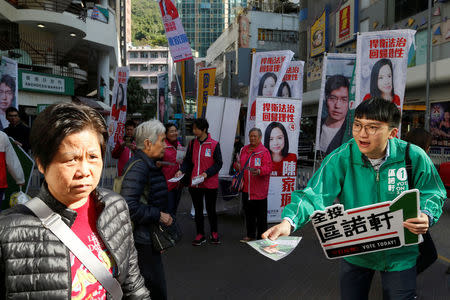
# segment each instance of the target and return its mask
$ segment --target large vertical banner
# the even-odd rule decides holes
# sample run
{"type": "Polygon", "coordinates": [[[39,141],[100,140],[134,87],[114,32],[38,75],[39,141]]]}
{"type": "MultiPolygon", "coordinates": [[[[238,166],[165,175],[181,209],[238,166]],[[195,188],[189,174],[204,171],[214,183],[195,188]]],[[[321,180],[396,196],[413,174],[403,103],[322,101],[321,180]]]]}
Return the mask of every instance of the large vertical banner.
{"type": "Polygon", "coordinates": [[[272,160],[272,171],[270,179],[268,197],[268,222],[278,222],[281,218],[281,213],[284,207],[291,202],[291,192],[295,190],[297,170],[298,142],[300,128],[301,112],[301,100],[295,99],[289,99],[258,97],[256,101],[256,127],[262,129],[264,146],[268,149],[271,154],[272,160]]]}
{"type": "Polygon", "coordinates": [[[248,131],[255,126],[255,122],[256,104],[255,100],[257,96],[270,97],[275,97],[281,84],[283,78],[294,54],[291,50],[283,50],[282,51],[258,52],[253,54],[251,77],[250,81],[248,103],[247,118],[245,134],[246,138],[246,143],[248,143],[248,131]]]}
{"type": "Polygon", "coordinates": [[[372,97],[379,97],[394,102],[401,111],[404,99],[408,58],[410,47],[415,47],[414,36],[416,30],[392,30],[391,31],[365,32],[357,36],[357,58],[355,74],[356,78],[355,107],[361,102],[372,97]]]}
{"type": "Polygon", "coordinates": [[[442,102],[432,103],[430,107],[430,131],[433,135],[432,144],[434,146],[450,149],[450,101],[442,102]]]}
{"type": "Polygon", "coordinates": [[[6,109],[11,106],[18,108],[18,66],[17,61],[6,57],[2,57],[0,64],[0,131],[9,126],[9,122],[6,118],[6,109]]]}
{"type": "Polygon", "coordinates": [[[316,141],[316,151],[320,151],[321,155],[325,156],[345,142],[345,134],[350,124],[348,115],[350,99],[350,85],[355,64],[356,58],[356,54],[346,54],[328,53],[324,58],[321,87],[317,122],[316,141]]]}
{"type": "Polygon", "coordinates": [[[355,34],[357,30],[358,18],[358,6],[359,0],[349,0],[342,5],[336,13],[336,46],[339,46],[355,39],[355,34]]]}
{"type": "Polygon", "coordinates": [[[158,74],[157,78],[158,86],[158,93],[157,112],[158,118],[162,123],[166,123],[168,119],[168,103],[168,73],[161,73],[163,74],[158,74]]]}
{"type": "Polygon", "coordinates": [[[289,98],[302,99],[303,91],[303,79],[304,61],[291,61],[288,68],[278,89],[277,93],[277,97],[289,98]]]}
{"type": "Polygon", "coordinates": [[[197,116],[200,118],[205,118],[206,113],[206,109],[208,102],[208,96],[214,95],[215,81],[215,76],[216,68],[201,68],[198,70],[197,87],[197,116]]]}
{"type": "Polygon", "coordinates": [[[185,32],[178,14],[176,7],[171,0],[158,0],[162,17],[163,22],[172,58],[174,63],[185,60],[192,59],[192,53],[188,38],[185,32]]]}
{"type": "Polygon", "coordinates": [[[328,47],[328,6],[326,6],[323,12],[314,22],[311,26],[310,35],[310,51],[311,57],[316,56],[326,51],[328,47]]]}
{"type": "Polygon", "coordinates": [[[112,102],[112,106],[108,128],[109,137],[108,144],[114,149],[116,142],[124,136],[126,117],[127,107],[127,84],[129,76],[129,71],[128,67],[118,67],[116,71],[115,82],[114,82],[112,102]]]}

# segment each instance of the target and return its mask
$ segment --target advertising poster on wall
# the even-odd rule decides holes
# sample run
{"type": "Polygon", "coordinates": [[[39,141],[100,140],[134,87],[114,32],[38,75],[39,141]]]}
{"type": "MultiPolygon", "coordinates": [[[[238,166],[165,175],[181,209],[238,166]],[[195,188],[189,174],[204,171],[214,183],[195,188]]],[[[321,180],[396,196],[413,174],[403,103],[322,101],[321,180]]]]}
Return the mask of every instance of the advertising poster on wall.
{"type": "Polygon", "coordinates": [[[0,64],[0,131],[9,126],[9,122],[6,118],[6,109],[11,106],[18,108],[18,65],[16,61],[7,57],[2,57],[0,64]]]}
{"type": "Polygon", "coordinates": [[[116,71],[115,80],[113,88],[112,107],[108,127],[108,131],[109,137],[108,144],[114,149],[116,142],[124,136],[126,117],[127,107],[127,86],[129,75],[129,71],[128,67],[118,67],[116,71]]]}
{"type": "Polygon", "coordinates": [[[321,16],[317,18],[311,26],[310,35],[310,49],[311,57],[313,57],[323,53],[323,52],[327,51],[328,43],[328,6],[326,6],[321,16]]]}
{"type": "Polygon", "coordinates": [[[301,100],[297,99],[286,99],[278,98],[258,97],[256,101],[256,118],[255,127],[260,128],[263,134],[263,144],[270,152],[272,159],[272,172],[270,178],[268,196],[268,222],[275,222],[280,221],[283,208],[291,202],[291,192],[295,190],[296,184],[297,167],[298,145],[298,141],[300,129],[301,111],[301,100]]]}
{"type": "Polygon", "coordinates": [[[430,108],[430,131],[433,137],[432,142],[433,148],[438,147],[443,148],[447,148],[444,150],[450,150],[450,101],[445,102],[431,103],[430,108]]]}
{"type": "Polygon", "coordinates": [[[371,32],[365,32],[359,35],[357,39],[356,85],[355,107],[361,102],[372,97],[379,97],[394,102],[401,111],[403,105],[406,81],[408,58],[410,47],[415,47],[415,39],[414,41],[415,30],[398,30],[371,32]]]}
{"type": "Polygon", "coordinates": [[[168,73],[161,73],[163,74],[158,74],[157,78],[158,86],[158,95],[157,110],[158,120],[160,120],[163,124],[167,122],[168,118],[168,85],[168,73]]]}
{"type": "Polygon", "coordinates": [[[291,50],[283,50],[281,51],[259,52],[253,54],[251,77],[250,80],[247,116],[246,129],[246,145],[248,142],[248,133],[250,129],[254,127],[255,123],[256,105],[255,99],[259,96],[268,97],[276,97],[279,88],[283,78],[294,54],[291,50]]]}
{"type": "Polygon", "coordinates": [[[320,152],[322,156],[326,156],[335,149],[345,142],[345,134],[350,124],[348,115],[349,109],[350,91],[350,85],[356,60],[356,54],[344,54],[328,53],[324,58],[319,106],[317,122],[316,139],[316,151],[320,152]]]}
{"type": "Polygon", "coordinates": [[[355,33],[357,32],[358,16],[358,0],[349,0],[344,2],[336,13],[336,47],[344,44],[355,39],[356,38],[355,33]]]}
{"type": "Polygon", "coordinates": [[[214,95],[215,81],[215,76],[216,68],[202,68],[198,70],[197,87],[197,116],[200,118],[205,118],[207,104],[208,102],[208,96],[214,95]]]}
{"type": "Polygon", "coordinates": [[[192,59],[192,53],[188,38],[185,32],[180,19],[178,12],[174,3],[170,0],[158,0],[161,14],[172,58],[174,63],[185,60],[192,59]]]}
{"type": "Polygon", "coordinates": [[[303,91],[303,79],[304,61],[291,61],[288,68],[278,89],[277,93],[277,97],[288,98],[302,99],[303,91]]]}

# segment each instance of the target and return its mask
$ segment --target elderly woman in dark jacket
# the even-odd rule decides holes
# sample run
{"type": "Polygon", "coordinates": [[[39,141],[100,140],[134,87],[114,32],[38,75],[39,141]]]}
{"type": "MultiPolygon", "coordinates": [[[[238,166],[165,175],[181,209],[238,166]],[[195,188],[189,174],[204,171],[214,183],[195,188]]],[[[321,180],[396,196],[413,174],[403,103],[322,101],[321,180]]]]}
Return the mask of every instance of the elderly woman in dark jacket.
{"type": "MultiPolygon", "coordinates": [[[[31,148],[39,170],[44,175],[45,179],[38,196],[55,214],[59,215],[75,234],[99,260],[118,282],[123,293],[123,298],[132,299],[150,299],[149,293],[139,272],[138,259],[132,236],[132,227],[126,203],[121,196],[105,189],[97,188],[102,169],[107,137],[107,130],[103,118],[94,109],[69,103],[62,103],[49,106],[35,119],[31,132],[31,148]]],[[[86,299],[94,296],[98,299],[112,298],[109,290],[100,283],[71,251],[24,205],[19,205],[0,213],[0,299],[22,298],[27,299],[86,299]]]]}
{"type": "Polygon", "coordinates": [[[126,173],[122,184],[121,193],[128,203],[131,217],[135,227],[133,232],[137,250],[140,269],[144,277],[147,288],[149,288],[152,299],[167,299],[167,292],[164,271],[160,252],[156,251],[152,248],[152,243],[150,233],[150,224],[155,224],[162,223],[169,226],[172,222],[172,216],[167,213],[168,203],[168,190],[165,178],[160,168],[157,167],[155,161],[164,157],[165,141],[165,128],[162,123],[156,120],[152,120],[140,124],[136,129],[135,134],[137,151],[124,168],[124,170],[130,169],[126,173]]]}

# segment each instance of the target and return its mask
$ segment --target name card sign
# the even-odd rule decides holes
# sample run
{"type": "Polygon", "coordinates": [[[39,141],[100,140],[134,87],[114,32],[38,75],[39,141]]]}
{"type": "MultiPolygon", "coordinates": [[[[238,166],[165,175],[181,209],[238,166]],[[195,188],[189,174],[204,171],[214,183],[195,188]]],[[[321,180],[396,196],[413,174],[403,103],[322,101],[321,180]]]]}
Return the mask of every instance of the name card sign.
{"type": "Polygon", "coordinates": [[[326,208],[325,211],[315,211],[310,218],[325,254],[327,258],[332,259],[395,248],[417,244],[422,241],[422,237],[412,233],[407,229],[403,227],[403,221],[407,219],[417,217],[420,213],[420,208],[419,191],[416,189],[403,192],[392,201],[383,202],[348,210],[344,210],[343,204],[336,204],[326,208]]]}

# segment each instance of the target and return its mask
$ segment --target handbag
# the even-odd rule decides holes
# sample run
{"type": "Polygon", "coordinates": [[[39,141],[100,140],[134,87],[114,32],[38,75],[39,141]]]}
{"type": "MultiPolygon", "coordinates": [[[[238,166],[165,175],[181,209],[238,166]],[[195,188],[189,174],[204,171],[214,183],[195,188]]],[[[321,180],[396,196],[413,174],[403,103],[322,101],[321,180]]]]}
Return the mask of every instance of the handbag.
{"type": "Polygon", "coordinates": [[[250,160],[253,155],[253,153],[252,153],[247,160],[244,166],[241,171],[238,172],[233,176],[230,188],[231,193],[232,192],[237,193],[242,191],[244,182],[243,180],[244,172],[250,160]]]}
{"type": "MultiPolygon", "coordinates": [[[[416,266],[417,274],[421,273],[430,266],[436,261],[438,257],[436,248],[433,241],[429,230],[421,236],[424,238],[423,242],[419,244],[419,255],[417,259],[416,266]]],[[[413,189],[414,187],[413,179],[412,174],[412,165],[411,160],[409,154],[410,143],[408,143],[405,150],[405,166],[407,174],[409,189],[413,189]]]]}
{"type": "Polygon", "coordinates": [[[158,252],[162,251],[175,246],[182,238],[182,233],[180,228],[174,217],[171,225],[168,226],[161,223],[155,224],[150,224],[150,229],[152,244],[153,249],[158,252]]]}

